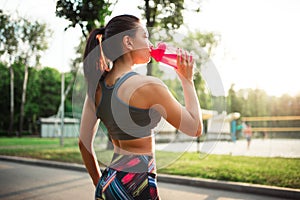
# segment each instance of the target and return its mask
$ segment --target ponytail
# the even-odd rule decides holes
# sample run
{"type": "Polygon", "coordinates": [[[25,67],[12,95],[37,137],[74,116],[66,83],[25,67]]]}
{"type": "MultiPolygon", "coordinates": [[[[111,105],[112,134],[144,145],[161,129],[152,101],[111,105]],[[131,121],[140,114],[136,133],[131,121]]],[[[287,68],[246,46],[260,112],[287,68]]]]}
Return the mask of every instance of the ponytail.
{"type": "MultiPolygon", "coordinates": [[[[105,33],[105,28],[103,27],[101,28],[94,29],[93,32],[92,30],[87,40],[86,46],[85,48],[84,57],[83,56],[84,60],[88,55],[95,47],[99,45],[99,40],[97,39],[97,35],[104,35],[105,33]]],[[[104,37],[101,39],[104,40],[104,37]]]]}
{"type": "Polygon", "coordinates": [[[109,71],[106,59],[104,54],[102,50],[102,41],[104,40],[105,32],[105,28],[97,28],[92,31],[88,37],[85,49],[83,58],[84,58],[83,64],[84,74],[87,84],[88,94],[93,100],[94,98],[96,89],[99,81],[102,75],[107,71],[109,71]]]}
{"type": "Polygon", "coordinates": [[[99,62],[98,67],[99,65],[100,70],[104,72],[105,71],[110,71],[110,70],[107,64],[107,60],[104,53],[103,54],[102,41],[103,35],[101,34],[97,34],[96,36],[96,40],[97,39],[99,43],[99,47],[100,55],[99,62]]]}

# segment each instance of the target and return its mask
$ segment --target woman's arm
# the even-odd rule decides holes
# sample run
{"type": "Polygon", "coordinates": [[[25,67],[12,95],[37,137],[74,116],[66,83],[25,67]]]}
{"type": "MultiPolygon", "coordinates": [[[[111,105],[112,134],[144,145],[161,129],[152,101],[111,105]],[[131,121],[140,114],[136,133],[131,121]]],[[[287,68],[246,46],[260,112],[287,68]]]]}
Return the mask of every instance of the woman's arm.
{"type": "Polygon", "coordinates": [[[80,130],[79,142],[79,146],[83,161],[85,165],[87,170],[90,175],[95,186],[96,186],[101,176],[101,173],[93,147],[93,143],[98,127],[99,121],[96,116],[95,105],[93,101],[87,96],[84,103],[82,114],[80,130]]]}
{"type": "Polygon", "coordinates": [[[197,137],[201,135],[203,126],[202,121],[202,115],[200,105],[196,93],[193,81],[193,60],[188,56],[179,54],[178,62],[182,59],[191,59],[186,62],[178,65],[177,73],[181,81],[184,94],[185,106],[182,106],[173,96],[165,84],[160,80],[154,77],[146,76],[147,77],[142,76],[138,79],[133,79],[136,81],[128,91],[133,91],[130,100],[130,105],[142,108],[153,108],[159,111],[164,118],[172,125],[184,133],[190,136],[197,137]]]}
{"type": "Polygon", "coordinates": [[[203,126],[202,121],[202,115],[200,107],[193,82],[182,80],[182,86],[184,93],[185,102],[185,106],[182,106],[173,96],[166,86],[162,87],[162,84],[152,84],[151,88],[149,93],[148,100],[153,103],[150,107],[152,107],[160,112],[163,117],[172,125],[184,133],[188,135],[193,137],[197,137],[201,135],[203,126]]]}
{"type": "Polygon", "coordinates": [[[201,135],[203,126],[202,121],[202,114],[198,98],[196,92],[193,80],[194,67],[193,69],[194,62],[193,59],[191,55],[189,55],[185,52],[179,51],[177,57],[177,65],[178,67],[176,73],[177,71],[178,76],[181,81],[184,94],[185,104],[185,110],[189,113],[183,113],[182,120],[181,118],[182,124],[186,124],[190,122],[186,121],[187,120],[191,120],[196,124],[194,125],[190,125],[190,128],[195,129],[197,129],[196,137],[201,135]]]}

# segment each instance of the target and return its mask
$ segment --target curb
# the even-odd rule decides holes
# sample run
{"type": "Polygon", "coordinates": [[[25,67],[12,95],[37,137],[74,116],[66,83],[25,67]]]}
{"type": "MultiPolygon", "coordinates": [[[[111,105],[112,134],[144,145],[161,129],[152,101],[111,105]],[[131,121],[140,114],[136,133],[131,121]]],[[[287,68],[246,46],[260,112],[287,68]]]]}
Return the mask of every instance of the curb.
{"type": "Polygon", "coordinates": [[[14,162],[24,164],[35,165],[39,166],[57,168],[62,169],[79,171],[83,172],[87,172],[86,168],[82,165],[73,163],[68,163],[53,161],[48,160],[44,160],[29,158],[12,156],[8,156],[0,155],[0,160],[5,161],[14,162]]]}
{"type": "Polygon", "coordinates": [[[217,189],[229,191],[245,193],[249,193],[263,195],[272,197],[276,197],[292,199],[300,199],[300,189],[285,188],[281,187],[252,184],[235,182],[215,180],[210,179],[196,178],[188,177],[173,175],[159,174],[157,180],[163,182],[177,184],[190,186],[197,187],[203,187],[213,189],[217,189]]]}
{"type": "MultiPolygon", "coordinates": [[[[208,179],[187,177],[175,175],[159,174],[157,177],[158,181],[161,182],[198,187],[203,187],[213,189],[217,189],[236,192],[247,193],[253,193],[268,196],[293,199],[300,199],[300,189],[285,188],[281,187],[269,186],[255,184],[241,183],[235,182],[214,180],[208,179]]],[[[58,168],[60,169],[73,170],[83,172],[87,172],[85,166],[80,164],[68,163],[53,161],[35,159],[29,158],[10,156],[6,156],[0,155],[0,160],[5,161],[15,162],[24,164],[35,165],[46,167],[58,168]]]]}

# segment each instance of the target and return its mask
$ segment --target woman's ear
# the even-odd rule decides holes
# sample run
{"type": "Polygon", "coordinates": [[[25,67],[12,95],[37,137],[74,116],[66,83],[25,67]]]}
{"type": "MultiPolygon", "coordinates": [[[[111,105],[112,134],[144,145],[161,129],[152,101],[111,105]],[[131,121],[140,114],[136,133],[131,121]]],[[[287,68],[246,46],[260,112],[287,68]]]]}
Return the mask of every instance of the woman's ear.
{"type": "Polygon", "coordinates": [[[123,44],[126,50],[133,50],[133,41],[131,37],[126,35],[126,36],[123,37],[123,44]]]}

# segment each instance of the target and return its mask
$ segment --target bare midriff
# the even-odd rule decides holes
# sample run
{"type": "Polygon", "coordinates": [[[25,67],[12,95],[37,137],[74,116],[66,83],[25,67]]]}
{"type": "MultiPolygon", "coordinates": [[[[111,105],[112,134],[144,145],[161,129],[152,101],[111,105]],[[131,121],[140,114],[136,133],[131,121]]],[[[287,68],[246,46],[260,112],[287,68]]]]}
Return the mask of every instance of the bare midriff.
{"type": "Polygon", "coordinates": [[[123,155],[130,154],[134,154],[149,155],[153,155],[153,147],[154,143],[153,141],[153,137],[149,136],[151,137],[140,138],[131,140],[118,140],[112,139],[112,141],[114,145],[114,151],[119,154],[125,154],[123,155]]]}

